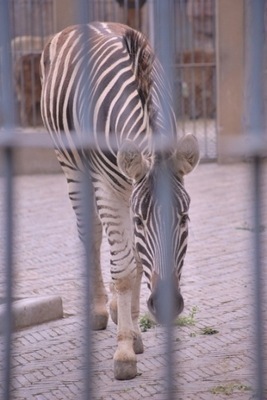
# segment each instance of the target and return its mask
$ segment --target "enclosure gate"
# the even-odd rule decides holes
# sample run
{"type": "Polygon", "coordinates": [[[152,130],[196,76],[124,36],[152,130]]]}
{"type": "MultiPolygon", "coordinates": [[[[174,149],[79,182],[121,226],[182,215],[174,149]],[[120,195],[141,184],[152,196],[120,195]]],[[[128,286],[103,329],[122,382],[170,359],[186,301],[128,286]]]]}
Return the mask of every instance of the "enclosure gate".
{"type": "MultiPolygon", "coordinates": [[[[132,0],[117,1],[116,8],[114,2],[80,0],[76,5],[76,22],[87,22],[94,19],[114,19],[131,24],[147,33],[175,89],[174,97],[178,98],[176,111],[178,124],[184,131],[193,130],[202,142],[202,158],[207,159],[214,159],[216,155],[215,119],[216,115],[215,86],[215,19],[219,1],[201,0],[197,2],[200,8],[195,9],[192,0],[150,0],[146,1],[132,0]],[[202,123],[202,130],[200,133],[197,126],[202,123]],[[175,29],[178,22],[181,29],[175,29]],[[196,42],[191,38],[196,34],[196,42]],[[201,6],[205,12],[200,13],[201,6]],[[210,149],[208,142],[213,144],[210,149]]],[[[51,141],[38,137],[29,144],[26,134],[21,133],[16,127],[16,101],[14,97],[12,67],[23,52],[22,42],[18,41],[11,47],[14,32],[11,28],[18,25],[18,20],[14,26],[11,19],[17,20],[18,16],[16,8],[24,2],[14,1],[1,1],[0,12],[0,29],[1,41],[0,68],[1,76],[0,107],[1,118],[0,142],[5,168],[4,178],[5,182],[5,222],[2,228],[5,232],[5,247],[4,251],[5,267],[4,272],[6,309],[4,321],[0,321],[5,326],[3,340],[3,360],[4,388],[0,396],[4,400],[12,399],[10,388],[12,381],[11,367],[12,353],[12,291],[14,232],[13,172],[14,168],[14,149],[26,146],[49,147],[51,141]],[[8,6],[13,3],[13,9],[8,6]]],[[[255,376],[258,400],[264,400],[264,386],[265,382],[263,348],[262,273],[261,244],[259,236],[261,219],[261,171],[264,153],[262,149],[266,148],[264,128],[262,73],[264,34],[264,0],[248,0],[246,4],[247,26],[246,37],[248,42],[247,53],[248,70],[246,83],[250,96],[246,104],[247,126],[249,141],[247,148],[241,139],[242,148],[252,159],[255,199],[254,204],[255,240],[253,247],[255,258],[255,324],[256,328],[255,345],[257,352],[257,372],[255,376]]],[[[37,35],[43,38],[53,33],[55,28],[53,25],[59,16],[51,13],[62,12],[50,1],[45,1],[41,16],[35,15],[36,24],[26,28],[26,35],[37,35]],[[50,21],[47,27],[44,22],[50,21]]],[[[92,399],[90,345],[90,316],[88,315],[85,331],[86,341],[84,352],[86,357],[84,373],[84,379],[86,386],[85,399],[92,399]]],[[[167,364],[165,372],[167,400],[176,399],[172,389],[172,345],[171,324],[166,329],[166,346],[167,364]]],[[[83,270],[89,281],[90,256],[88,253],[83,270]]],[[[32,11],[36,11],[40,3],[34,0],[26,2],[30,5],[32,11]]],[[[86,304],[90,303],[90,290],[89,285],[84,295],[86,304]]],[[[37,124],[36,108],[32,107],[32,123],[37,124]]],[[[29,44],[30,52],[37,52],[41,49],[33,50],[33,42],[29,44]]],[[[32,89],[31,102],[35,104],[35,95],[32,89]]],[[[31,77],[34,85],[34,70],[31,69],[31,77]]],[[[86,218],[90,227],[90,211],[86,218]]],[[[85,185],[85,197],[90,195],[85,185]]],[[[90,228],[87,233],[90,241],[90,228]]],[[[26,107],[23,100],[21,107],[26,107]]]]}

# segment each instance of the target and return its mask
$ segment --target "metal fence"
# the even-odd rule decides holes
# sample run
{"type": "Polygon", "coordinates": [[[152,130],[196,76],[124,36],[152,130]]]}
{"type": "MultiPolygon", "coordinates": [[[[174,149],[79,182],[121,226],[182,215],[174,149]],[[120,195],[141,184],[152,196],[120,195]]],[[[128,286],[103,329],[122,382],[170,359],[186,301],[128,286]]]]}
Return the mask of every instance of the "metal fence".
{"type": "MultiPolygon", "coordinates": [[[[193,2],[192,0],[172,0],[174,33],[173,37],[174,93],[176,100],[176,113],[180,131],[193,132],[199,137],[201,143],[202,159],[211,160],[216,158],[216,109],[215,14],[215,3],[209,0],[193,2]]],[[[56,2],[52,0],[46,0],[41,2],[30,0],[11,0],[10,5],[11,33],[12,39],[11,43],[13,71],[13,81],[16,110],[16,117],[18,125],[24,127],[30,126],[37,127],[42,125],[40,114],[40,96],[41,88],[39,76],[39,66],[40,54],[45,42],[58,30],[57,23],[57,14],[61,13],[64,6],[64,2],[56,7],[56,2]]],[[[90,1],[90,14],[93,20],[122,22],[140,30],[146,34],[154,45],[155,36],[157,29],[151,16],[155,7],[155,2],[150,0],[146,2],[109,1],[90,1]]]]}
{"type": "MultiPolygon", "coordinates": [[[[185,129],[192,126],[198,138],[204,137],[203,158],[215,158],[214,147],[210,150],[210,143],[216,144],[215,133],[209,134],[208,120],[212,120],[213,129],[215,129],[216,108],[215,95],[215,2],[203,1],[196,2],[188,1],[155,1],[147,1],[150,8],[146,15],[149,22],[149,34],[165,69],[173,79],[178,100],[177,113],[178,124],[185,129]],[[204,131],[199,134],[198,127],[199,119],[203,121],[204,131]],[[173,54],[165,44],[172,42],[176,50],[173,54]],[[206,8],[204,13],[194,8],[197,3],[206,8]],[[178,30],[173,29],[174,23],[182,27],[178,30]],[[172,61],[175,53],[175,70],[172,61]],[[193,34],[197,35],[196,41],[193,34]]],[[[16,35],[29,35],[33,40],[33,35],[39,35],[43,38],[53,32],[55,26],[49,25],[46,30],[41,22],[41,32],[30,25],[30,32],[23,28],[28,25],[29,14],[22,25],[22,29],[14,33],[14,26],[20,26],[11,22],[17,18],[15,9],[18,5],[27,4],[33,12],[37,6],[37,20],[43,21],[52,20],[52,2],[39,2],[13,2],[13,8],[9,9],[9,2],[1,1],[0,16],[1,56],[1,121],[0,142],[5,168],[5,186],[3,194],[5,198],[5,222],[2,228],[5,232],[4,265],[6,311],[4,321],[0,321],[5,325],[3,338],[4,342],[3,374],[4,374],[1,398],[7,400],[12,398],[11,390],[12,380],[11,368],[12,360],[12,314],[14,250],[14,231],[15,227],[13,171],[14,165],[14,147],[27,146],[26,138],[20,134],[16,128],[16,100],[13,84],[14,80],[13,71],[14,63],[12,41],[16,35]]],[[[262,400],[266,399],[265,384],[263,321],[262,301],[263,297],[262,265],[260,232],[261,216],[261,170],[266,142],[263,117],[262,69],[264,33],[264,0],[255,0],[247,3],[248,22],[246,35],[249,41],[247,56],[248,68],[247,85],[249,93],[247,104],[249,146],[244,148],[242,140],[240,145],[252,159],[254,179],[253,191],[255,195],[254,205],[255,241],[252,247],[255,255],[254,273],[255,277],[255,325],[256,329],[255,344],[257,355],[255,379],[257,390],[256,399],[262,400]]],[[[85,399],[94,398],[90,372],[91,368],[91,348],[90,319],[88,315],[85,331],[85,344],[84,349],[85,359],[84,380],[86,384],[85,399]]],[[[172,329],[170,323],[166,332],[166,368],[163,372],[166,378],[166,400],[176,399],[176,395],[172,389],[172,329]]],[[[82,22],[104,16],[106,11],[106,2],[90,3],[80,0],[80,18],[82,22]]],[[[129,20],[129,10],[133,7],[135,22],[140,26],[142,17],[141,8],[133,6],[143,3],[138,1],[124,1],[122,10],[129,20]]],[[[15,51],[19,60],[20,74],[24,75],[22,55],[29,54],[21,47],[15,51]]],[[[33,106],[33,124],[36,124],[36,107],[37,95],[33,90],[30,95],[33,106]]],[[[84,270],[87,281],[90,269],[91,255],[87,254],[84,270]]],[[[31,84],[35,84],[35,59],[31,55],[31,84]]],[[[50,146],[48,141],[36,138],[34,145],[50,146]]],[[[90,228],[90,212],[86,216],[88,224],[88,241],[92,240],[90,228]]],[[[86,305],[90,300],[90,291],[88,286],[84,294],[86,305]]],[[[23,97],[26,93],[23,88],[23,95],[19,98],[25,108],[23,97]]],[[[30,53],[34,52],[33,42],[30,42],[30,53]]],[[[91,196],[88,192],[86,199],[90,202],[91,196]]]]}

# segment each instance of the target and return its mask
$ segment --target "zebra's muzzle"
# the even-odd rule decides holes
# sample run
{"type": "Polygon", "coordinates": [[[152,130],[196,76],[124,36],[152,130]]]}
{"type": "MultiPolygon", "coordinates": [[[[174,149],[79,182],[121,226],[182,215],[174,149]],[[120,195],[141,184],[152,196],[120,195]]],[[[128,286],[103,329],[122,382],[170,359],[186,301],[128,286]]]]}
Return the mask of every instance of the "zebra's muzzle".
{"type": "Polygon", "coordinates": [[[148,308],[153,317],[161,324],[167,324],[175,319],[183,310],[184,306],[184,301],[179,288],[169,287],[165,284],[167,283],[160,282],[152,292],[147,302],[148,308]]]}

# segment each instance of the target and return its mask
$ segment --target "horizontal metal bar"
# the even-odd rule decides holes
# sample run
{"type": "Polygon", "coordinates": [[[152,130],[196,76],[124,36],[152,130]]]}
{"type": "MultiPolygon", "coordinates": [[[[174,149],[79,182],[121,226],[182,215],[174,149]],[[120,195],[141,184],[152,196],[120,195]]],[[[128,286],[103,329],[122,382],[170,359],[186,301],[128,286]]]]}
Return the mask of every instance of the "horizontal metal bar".
{"type": "Polygon", "coordinates": [[[10,135],[10,130],[0,129],[0,148],[23,148],[27,147],[32,148],[53,148],[53,143],[51,138],[49,134],[44,130],[36,132],[23,132],[18,129],[13,129],[10,135]]]}
{"type": "Polygon", "coordinates": [[[228,135],[221,139],[219,145],[220,149],[220,153],[222,156],[241,157],[255,157],[253,156],[266,157],[267,155],[267,135],[252,135],[254,134],[246,135],[245,134],[242,136],[235,137],[235,135],[228,135]]]}
{"type": "Polygon", "coordinates": [[[187,68],[198,67],[196,68],[205,67],[216,67],[216,63],[215,62],[213,63],[209,62],[209,63],[200,62],[184,63],[179,63],[179,62],[174,65],[175,68],[187,68]]]}
{"type": "MultiPolygon", "coordinates": [[[[221,156],[241,157],[258,156],[263,157],[267,156],[267,135],[249,135],[237,136],[233,134],[221,139],[219,144],[221,156]]],[[[22,132],[18,129],[12,131],[12,135],[9,135],[9,131],[0,130],[0,148],[54,148],[52,140],[50,136],[44,129],[37,132],[22,132]]],[[[78,137],[73,131],[72,141],[76,148],[79,149],[91,148],[93,150],[100,148],[103,150],[118,150],[118,145],[116,139],[110,139],[110,145],[108,148],[104,135],[99,134],[97,141],[98,148],[96,145],[95,140],[89,132],[87,136],[78,137]]],[[[176,140],[171,138],[165,139],[162,140],[162,136],[158,135],[158,137],[153,140],[153,148],[156,150],[162,150],[171,151],[177,144],[176,140]]],[[[66,148],[70,148],[64,132],[62,132],[61,138],[61,142],[66,148]]]]}

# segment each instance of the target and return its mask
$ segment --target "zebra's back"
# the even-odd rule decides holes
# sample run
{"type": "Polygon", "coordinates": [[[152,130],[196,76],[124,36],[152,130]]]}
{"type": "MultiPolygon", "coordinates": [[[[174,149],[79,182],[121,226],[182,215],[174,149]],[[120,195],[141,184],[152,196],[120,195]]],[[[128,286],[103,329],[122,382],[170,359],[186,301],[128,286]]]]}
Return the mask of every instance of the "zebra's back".
{"type": "MultiPolygon", "coordinates": [[[[110,165],[110,161],[116,165],[116,148],[126,139],[132,139],[138,144],[146,148],[151,135],[163,127],[164,123],[161,114],[162,93],[166,90],[162,78],[162,71],[154,56],[147,39],[140,33],[122,24],[96,22],[91,24],[74,26],[67,28],[53,38],[47,45],[43,53],[41,63],[41,73],[43,85],[42,98],[42,114],[44,122],[52,137],[59,155],[63,159],[67,159],[73,167],[81,167],[85,150],[75,151],[77,145],[73,144],[72,131],[78,137],[89,137],[100,151],[100,158],[110,165]],[[72,151],[66,152],[68,146],[72,151]],[[64,134],[64,145],[61,139],[64,134]]],[[[171,109],[168,119],[169,128],[165,129],[176,135],[176,129],[174,116],[171,109]]]]}

